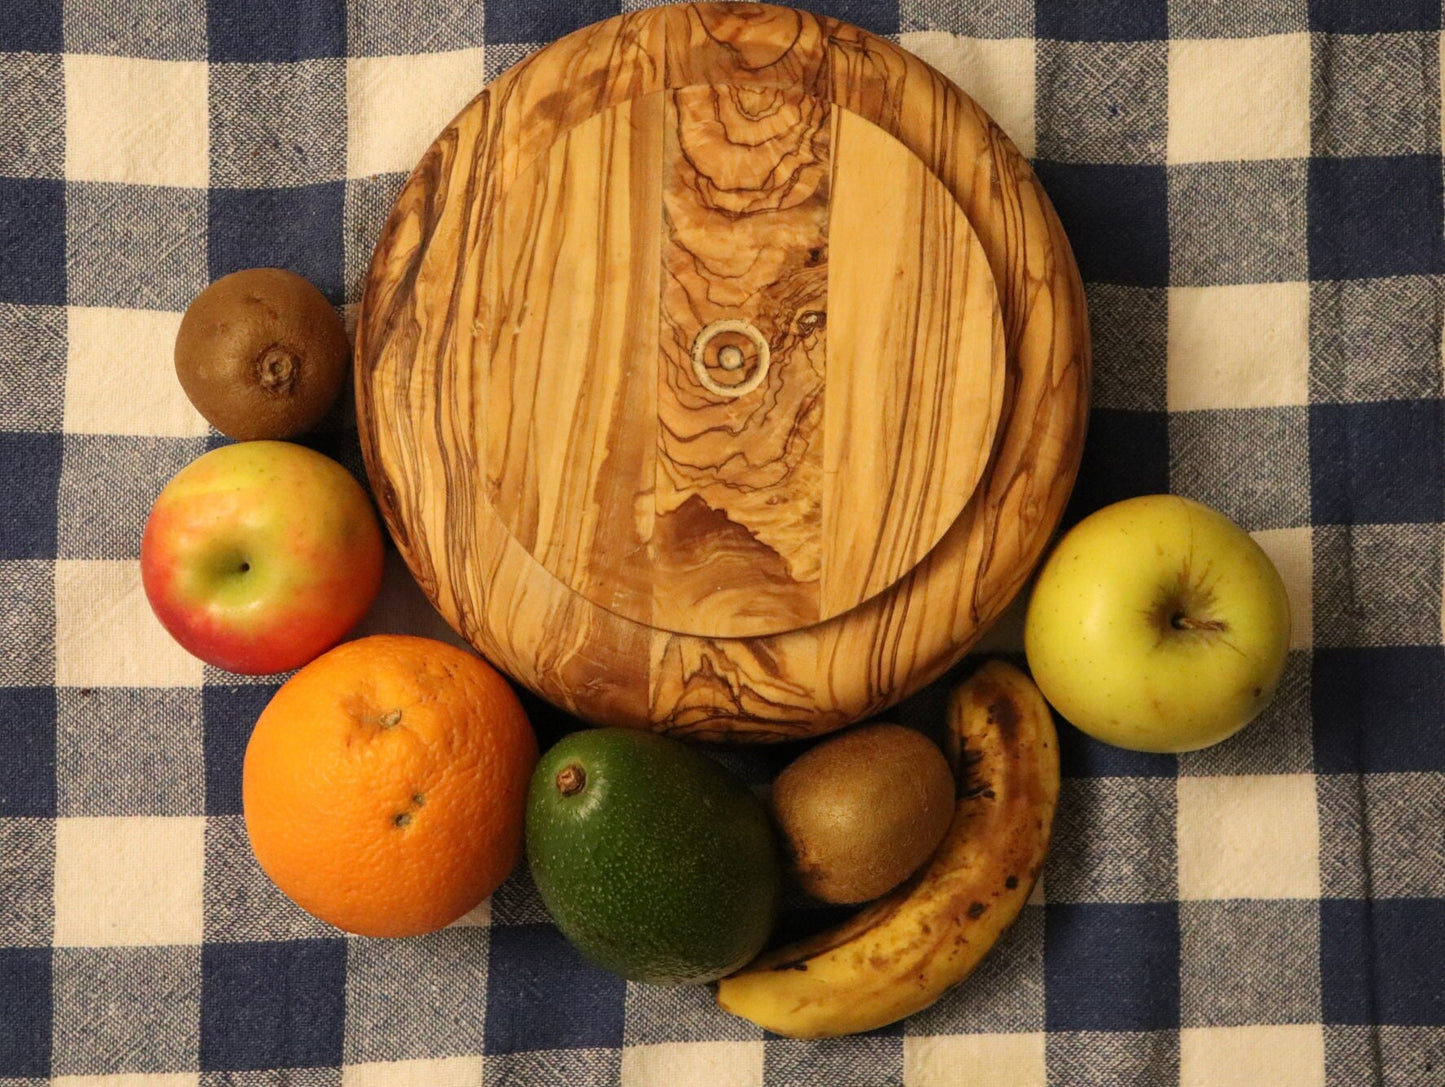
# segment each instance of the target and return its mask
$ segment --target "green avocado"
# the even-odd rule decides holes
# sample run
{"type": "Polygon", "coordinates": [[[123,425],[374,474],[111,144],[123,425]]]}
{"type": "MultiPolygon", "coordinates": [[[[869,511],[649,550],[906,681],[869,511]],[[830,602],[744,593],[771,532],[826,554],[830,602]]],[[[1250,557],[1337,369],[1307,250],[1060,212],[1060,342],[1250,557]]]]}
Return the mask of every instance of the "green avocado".
{"type": "Polygon", "coordinates": [[[629,729],[596,729],[569,734],[543,755],[530,782],[525,833],[529,866],[544,903],[567,939],[592,961],[631,980],[660,984],[703,983],[727,975],[752,960],[771,934],[779,895],[779,859],[766,809],[748,787],[713,759],[677,740],[629,729]]]}

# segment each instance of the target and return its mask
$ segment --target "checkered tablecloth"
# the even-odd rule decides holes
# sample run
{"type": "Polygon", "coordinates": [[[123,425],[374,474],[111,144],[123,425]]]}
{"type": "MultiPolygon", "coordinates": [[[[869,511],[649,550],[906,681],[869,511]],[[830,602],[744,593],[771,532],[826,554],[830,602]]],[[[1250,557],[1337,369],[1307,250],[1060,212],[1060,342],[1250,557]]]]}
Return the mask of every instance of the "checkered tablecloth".
{"type": "MultiPolygon", "coordinates": [[[[170,350],[183,307],[213,277],[249,265],[281,265],[308,276],[349,313],[389,203],[430,138],[485,81],[541,43],[620,9],[613,0],[105,0],[0,0],[0,1084],[445,1086],[450,1084],[881,1085],[1439,1086],[1445,1083],[1445,650],[1441,650],[1445,437],[1441,336],[1445,321],[1439,0],[816,0],[814,7],[895,37],[978,96],[1034,162],[1074,242],[1091,303],[1097,374],[1089,444],[1071,518],[1124,495],[1172,490],[1216,506],[1251,530],[1281,568],[1296,612],[1292,652],[1279,698],[1257,723],[1219,748],[1175,759],[1113,751],[1063,729],[1064,774],[1054,850],[1039,892],[979,974],[928,1011],[873,1035],[821,1043],[780,1040],[716,1010],[707,991],[632,985],[583,963],[551,926],[522,873],[460,926],[401,942],[348,938],[294,909],[256,869],[240,817],[239,765],[251,723],[275,687],[207,669],[172,644],[147,611],[136,564],[143,517],[167,478],[218,439],[188,405],[173,377],[170,350]]],[[[395,557],[370,629],[441,630],[395,557]]],[[[360,473],[353,423],[341,411],[315,440],[360,473]]],[[[907,702],[901,719],[936,728],[947,682],[907,702]]],[[[734,765],[763,782],[780,756],[732,755],[734,765]]],[[[1017,611],[992,636],[997,647],[1018,649],[1017,611]]],[[[531,702],[544,734],[567,724],[531,702]]]]}

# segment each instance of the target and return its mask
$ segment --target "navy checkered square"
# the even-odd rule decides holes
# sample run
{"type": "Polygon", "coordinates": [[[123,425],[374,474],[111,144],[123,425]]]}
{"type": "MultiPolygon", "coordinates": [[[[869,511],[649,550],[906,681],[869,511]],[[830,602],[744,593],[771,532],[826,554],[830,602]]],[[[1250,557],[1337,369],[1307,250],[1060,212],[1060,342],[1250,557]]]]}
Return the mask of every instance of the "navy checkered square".
{"type": "Polygon", "coordinates": [[[1440,29],[1441,6],[1433,0],[1393,0],[1389,3],[1375,3],[1368,0],[1309,0],[1310,27],[1314,30],[1358,34],[1440,29]]]}
{"type": "MultiPolygon", "coordinates": [[[[1086,1031],[1050,1032],[1047,1036],[1047,1066],[1051,1082],[1068,1085],[1087,1084],[1091,1087],[1137,1087],[1141,1085],[1174,1084],[1180,1080],[1179,1032],[1172,1030],[1142,1032],[1098,1032],[1086,1031]]],[[[1103,993],[1098,999],[1108,999],[1103,993]]]]}
{"type": "Polygon", "coordinates": [[[1442,222],[1440,160],[1438,154],[1338,159],[1314,158],[1309,165],[1309,262],[1312,279],[1338,279],[1445,272],[1445,239],[1441,235],[1442,222]]]}
{"type": "Polygon", "coordinates": [[[1445,664],[1445,648],[1417,647],[1325,649],[1315,650],[1313,692],[1316,763],[1324,773],[1424,771],[1445,772],[1445,664]]]}
{"type": "Polygon", "coordinates": [[[55,547],[57,557],[69,559],[138,558],[142,532],[152,504],[165,484],[203,450],[199,439],[184,439],[83,435],[67,435],[64,441],[63,464],[58,486],[59,531],[55,547]]]}
{"type": "Polygon", "coordinates": [[[1138,495],[1160,493],[1168,490],[1169,438],[1169,416],[1163,411],[1121,411],[1100,408],[1091,413],[1089,434],[1080,471],[1065,520],[1070,522],[1115,501],[1138,495]]]}
{"type": "Polygon", "coordinates": [[[346,0],[313,0],[299,5],[283,0],[209,0],[207,6],[210,59],[214,61],[255,62],[286,62],[318,57],[343,56],[346,51],[346,0]]]}
{"type": "Polygon", "coordinates": [[[1332,774],[1318,776],[1321,894],[1327,898],[1445,898],[1445,844],[1429,842],[1420,828],[1445,822],[1445,775],[1422,772],[1398,772],[1372,775],[1332,774]]]}
{"type": "Polygon", "coordinates": [[[240,814],[242,810],[241,777],[244,754],[253,726],[278,687],[275,683],[222,685],[210,683],[203,688],[202,696],[204,727],[205,775],[205,811],[211,815],[240,814]]]}
{"type": "Polygon", "coordinates": [[[1309,411],[1309,432],[1311,499],[1315,523],[1438,522],[1445,518],[1445,476],[1438,468],[1445,460],[1445,407],[1439,399],[1351,404],[1315,404],[1309,411]]]}
{"type": "Polygon", "coordinates": [[[1094,368],[1092,402],[1097,408],[1162,413],[1166,408],[1167,352],[1167,290],[1160,288],[1141,288],[1095,283],[1086,285],[1094,368]]]}
{"type": "Polygon", "coordinates": [[[0,302],[61,305],[66,303],[66,263],[65,258],[66,196],[64,184],[55,179],[0,177],[0,302]]]}
{"type": "Polygon", "coordinates": [[[1315,645],[1336,647],[1439,644],[1442,631],[1442,563],[1436,560],[1445,552],[1445,538],[1438,523],[1417,524],[1375,524],[1318,526],[1315,531],[1314,565],[1315,645]]]}
{"type": "Polygon", "coordinates": [[[1094,41],[1109,42],[1166,38],[1168,32],[1168,0],[1103,0],[1082,6],[1069,0],[1038,0],[1036,7],[1036,32],[1038,37],[1077,41],[1094,41]]]}
{"type": "Polygon", "coordinates": [[[1440,63],[1438,34],[1403,33],[1384,35],[1317,35],[1313,40],[1313,148],[1315,155],[1352,156],[1430,154],[1440,151],[1440,63]],[[1398,95],[1391,90],[1405,82],[1419,85],[1420,94],[1398,95]]]}
{"type": "Polygon", "coordinates": [[[1321,1014],[1321,988],[1319,979],[1320,911],[1316,902],[1293,900],[1238,900],[1180,903],[1181,973],[1181,1025],[1185,1027],[1233,1026],[1253,1024],[1317,1023],[1321,1014]]]}
{"type": "Polygon", "coordinates": [[[209,274],[212,279],[248,267],[282,267],[309,279],[335,304],[343,298],[344,257],[341,231],[345,185],[339,181],[280,189],[211,189],[209,195],[209,274]]]}
{"type": "Polygon", "coordinates": [[[0,733],[4,738],[8,754],[0,763],[0,817],[29,816],[55,816],[56,809],[56,691],[47,687],[0,687],[0,733]]]}
{"type": "Polygon", "coordinates": [[[206,944],[202,950],[199,1066],[207,1070],[270,1069],[341,1064],[344,1027],[346,940],[311,939],[280,942],[206,944]]]}
{"type": "Polygon", "coordinates": [[[7,652],[0,655],[0,684],[7,686],[47,686],[55,683],[56,627],[54,600],[54,564],[49,561],[0,561],[0,644],[7,646],[7,652]]]}
{"type": "Polygon", "coordinates": [[[557,929],[550,924],[504,925],[491,930],[485,1036],[487,1054],[506,1054],[539,1049],[614,1048],[622,1046],[626,982],[622,978],[590,963],[568,944],[557,929]],[[567,993],[565,1001],[553,998],[557,993],[567,993]]]}
{"type": "Polygon", "coordinates": [[[0,21],[0,52],[60,52],[63,48],[64,0],[34,0],[30,2],[9,6],[4,19],[0,21]]]}
{"type": "Polygon", "coordinates": [[[1169,281],[1169,241],[1167,185],[1164,167],[1061,163],[1041,160],[1035,167],[1066,228],[1085,281],[1144,286],[1166,286],[1169,281]]]}
{"type": "Polygon", "coordinates": [[[1056,714],[1055,719],[1059,727],[1059,739],[1061,772],[1064,777],[1174,777],[1177,772],[1177,756],[1130,751],[1097,741],[1063,721],[1056,714]]]}
{"type": "Polygon", "coordinates": [[[486,30],[488,43],[545,43],[589,24],[618,14],[621,9],[620,0],[575,0],[565,5],[536,4],[526,0],[501,0],[490,5],[486,15],[486,30]]]}
{"type": "Polygon", "coordinates": [[[51,1047],[51,952],[49,948],[26,948],[0,947],[0,1077],[47,1077],[50,1071],[51,1047]]]}
{"type": "Polygon", "coordinates": [[[294,940],[315,940],[339,936],[339,931],[306,913],[282,893],[262,871],[254,857],[241,815],[208,817],[205,830],[204,937],[208,946],[213,943],[260,943],[294,940]]]}
{"type": "Polygon", "coordinates": [[[0,521],[0,559],[17,559],[53,557],[56,553],[57,529],[57,499],[61,474],[63,441],[59,435],[34,433],[0,433],[0,460],[10,468],[0,479],[0,507],[6,514],[0,521]]]}
{"type": "Polygon", "coordinates": [[[1172,843],[1177,812],[1175,780],[1161,775],[1154,777],[1093,776],[1063,779],[1052,847],[1044,876],[1049,903],[1100,902],[1118,903],[1171,901],[1177,896],[1176,856],[1163,842],[1172,843]]]}
{"type": "Polygon", "coordinates": [[[1179,1025],[1179,906],[1172,902],[1049,904],[1044,939],[1048,1031],[1147,1031],[1174,1028],[1179,1025]]]}
{"type": "Polygon", "coordinates": [[[1324,899],[1320,904],[1321,932],[1321,963],[1324,1022],[1349,1024],[1380,1023],[1407,1026],[1445,1026],[1445,989],[1439,982],[1445,974],[1445,901],[1408,899],[1364,901],[1353,899],[1324,899]]]}
{"type": "Polygon", "coordinates": [[[1387,278],[1311,283],[1310,318],[1310,395],[1313,402],[1439,399],[1443,395],[1438,330],[1445,322],[1445,276],[1404,276],[1387,278]]]}
{"type": "Polygon", "coordinates": [[[879,1087],[903,1087],[903,1039],[900,1032],[887,1029],[843,1039],[800,1040],[777,1038],[766,1043],[764,1074],[765,1082],[793,1084],[849,1082],[875,1084],[879,1087]]]}

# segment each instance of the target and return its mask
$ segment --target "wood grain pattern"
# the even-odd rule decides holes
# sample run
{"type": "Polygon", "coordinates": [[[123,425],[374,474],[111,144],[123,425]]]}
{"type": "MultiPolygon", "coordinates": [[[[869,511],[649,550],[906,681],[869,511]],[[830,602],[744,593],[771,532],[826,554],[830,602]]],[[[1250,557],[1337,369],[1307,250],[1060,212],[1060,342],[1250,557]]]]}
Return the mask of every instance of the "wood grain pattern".
{"type": "MultiPolygon", "coordinates": [[[[357,347],[358,414],[368,466],[383,514],[414,574],[445,616],[485,654],[547,698],[595,721],[658,728],[709,738],[776,739],[814,734],[879,711],[936,676],[966,650],[1020,588],[1056,524],[1075,476],[1087,407],[1088,347],[1081,288],[1065,237],[1033,175],[1004,135],[955,86],[889,42],[827,19],[763,5],[689,5],[625,15],[568,36],[505,74],[460,114],[418,165],[381,236],[363,297],[357,347]],[[816,431],[792,450],[769,429],[766,462],[822,474],[815,497],[817,535],[799,507],[750,509],[669,535],[657,527],[684,510],[727,508],[717,455],[695,458],[703,473],[677,471],[676,434],[692,442],[739,425],[740,398],[719,406],[720,429],[698,425],[695,410],[643,436],[632,424],[654,395],[654,421],[697,393],[666,348],[714,313],[738,314],[743,295],[705,310],[738,276],[690,278],[680,252],[710,251],[709,215],[745,223],[752,208],[764,217],[796,212],[796,241],[767,284],[788,302],[755,313],[813,312],[822,289],[825,336],[778,336],[776,346],[802,381],[771,409],[816,431]],[[931,215],[930,245],[955,230],[951,283],[995,283],[1001,381],[969,383],[979,368],[941,367],[921,386],[887,386],[885,368],[855,385],[836,379],[842,333],[835,284],[866,275],[855,240],[840,259],[850,125],[905,147],[918,184],[889,169],[889,188],[911,193],[908,216],[931,215]],[[613,224],[567,274],[591,273],[596,297],[578,308],[579,290],[565,290],[569,351],[598,351],[628,362],[560,390],[547,347],[506,342],[506,319],[533,321],[516,222],[537,230],[573,223],[568,201],[614,210],[591,221],[613,224]],[[700,569],[715,562],[714,538],[741,525],[754,548],[768,536],[791,587],[816,565],[811,623],[799,590],[752,634],[716,616],[694,627],[657,569],[693,546],[700,569]],[[938,466],[846,449],[869,403],[890,398],[993,405],[973,434],[976,486],[950,456],[938,466]],[[852,462],[883,517],[899,518],[863,552],[827,519],[829,468],[852,462]],[[667,201],[687,172],[667,155],[701,144],[718,151],[687,202],[667,201]],[[725,123],[769,146],[769,172],[701,135],[725,123]],[[651,225],[637,215],[656,176],[666,214],[651,225]],[[796,261],[809,233],[823,232],[821,268],[796,261]],[[571,159],[591,161],[591,196],[567,191],[583,182],[571,159]],[[651,322],[652,355],[627,350],[651,322]],[[639,168],[661,138],[660,173],[639,168]],[[644,253],[656,229],[659,261],[617,256],[644,253]],[[931,516],[942,535],[931,548],[922,541],[931,516]],[[810,381],[820,381],[817,409],[805,409],[810,381]],[[543,405],[519,422],[517,403],[543,405]],[[812,167],[818,184],[789,183],[812,167]],[[678,614],[659,623],[658,600],[678,614]]],[[[926,320],[919,353],[933,360],[974,317],[926,320]]],[[[923,448],[941,424],[935,411],[905,414],[898,456],[923,448]]],[[[961,297],[951,289],[933,289],[918,310],[961,297]]],[[[984,296],[976,285],[960,292],[976,312],[984,296]]],[[[897,359],[905,344],[886,340],[874,349],[897,359]]]]}

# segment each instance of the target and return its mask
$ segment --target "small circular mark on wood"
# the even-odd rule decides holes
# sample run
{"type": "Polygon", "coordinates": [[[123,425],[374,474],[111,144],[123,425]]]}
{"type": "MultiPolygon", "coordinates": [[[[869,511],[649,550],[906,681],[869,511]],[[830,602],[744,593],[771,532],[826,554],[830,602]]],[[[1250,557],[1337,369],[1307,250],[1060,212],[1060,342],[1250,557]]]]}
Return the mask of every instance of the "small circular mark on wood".
{"type": "Polygon", "coordinates": [[[692,348],[692,368],[700,384],[714,394],[730,398],[740,397],[758,388],[766,377],[770,361],[770,349],[766,338],[751,323],[736,319],[723,319],[711,323],[703,328],[695,339],[692,348]],[[729,378],[740,373],[744,376],[740,381],[719,380],[719,376],[729,378]]]}

